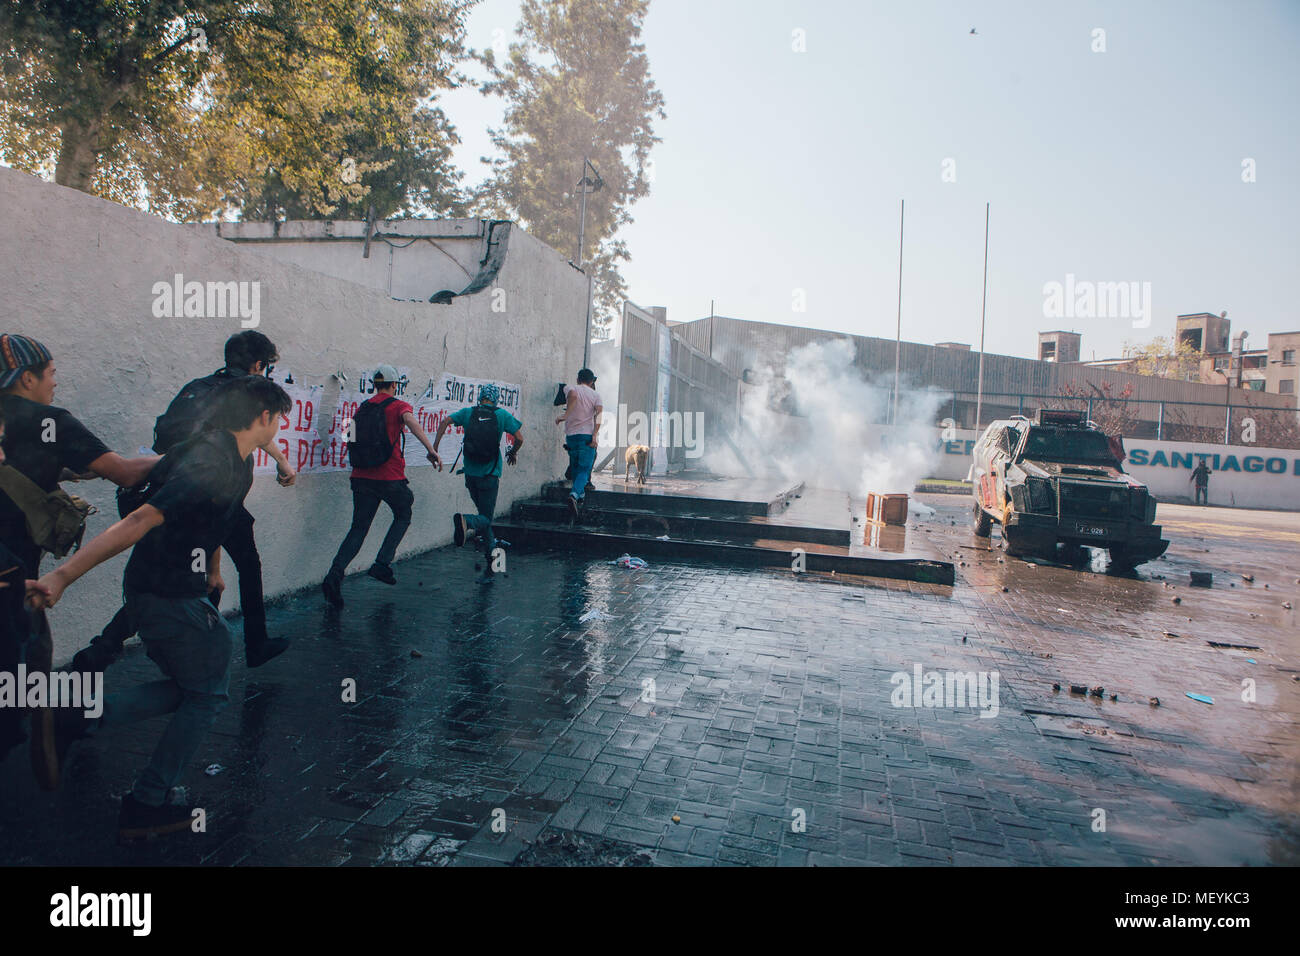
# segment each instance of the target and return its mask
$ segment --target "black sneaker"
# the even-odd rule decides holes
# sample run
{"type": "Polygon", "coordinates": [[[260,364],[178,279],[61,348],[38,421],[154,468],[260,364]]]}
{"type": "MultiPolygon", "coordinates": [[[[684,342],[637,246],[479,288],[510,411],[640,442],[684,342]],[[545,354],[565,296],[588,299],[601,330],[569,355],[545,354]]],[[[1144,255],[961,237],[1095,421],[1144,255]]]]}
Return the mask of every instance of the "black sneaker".
{"type": "Polygon", "coordinates": [[[100,641],[93,641],[90,645],[77,652],[64,670],[70,672],[89,673],[102,672],[119,659],[122,649],[120,645],[114,648],[100,641]]]}
{"type": "Polygon", "coordinates": [[[344,600],[341,591],[341,582],[339,577],[333,574],[329,574],[321,584],[321,588],[327,602],[333,606],[340,608],[344,606],[344,600]]]}
{"type": "Polygon", "coordinates": [[[453,525],[454,533],[453,538],[455,546],[460,547],[464,545],[467,534],[467,527],[463,514],[458,513],[453,516],[453,525]]]}
{"type": "Polygon", "coordinates": [[[288,649],[290,642],[287,638],[266,638],[262,640],[246,643],[246,661],[249,668],[259,667],[278,656],[288,649]]]}
{"type": "Polygon", "coordinates": [[[187,804],[166,803],[156,808],[140,802],[129,792],[122,800],[118,824],[119,838],[123,840],[141,839],[156,835],[182,831],[191,828],[194,806],[187,804]]]}
{"type": "Polygon", "coordinates": [[[579,505],[576,499],[572,494],[567,499],[567,504],[570,514],[571,520],[576,521],[579,514],[579,505]]]}
{"type": "Polygon", "coordinates": [[[376,561],[367,571],[368,575],[384,583],[394,585],[398,582],[390,566],[376,561]]]}

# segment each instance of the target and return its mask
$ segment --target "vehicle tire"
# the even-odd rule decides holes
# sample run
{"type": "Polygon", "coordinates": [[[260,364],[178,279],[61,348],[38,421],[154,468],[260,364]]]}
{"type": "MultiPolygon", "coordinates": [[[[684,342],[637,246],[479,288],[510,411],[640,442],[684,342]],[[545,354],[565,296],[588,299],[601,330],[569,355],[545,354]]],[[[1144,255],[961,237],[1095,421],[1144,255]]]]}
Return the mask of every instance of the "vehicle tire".
{"type": "Polygon", "coordinates": [[[1005,552],[1008,557],[1022,557],[1027,553],[1019,534],[1004,525],[1002,529],[1002,535],[1005,546],[1005,552]]]}
{"type": "Polygon", "coordinates": [[[1060,544],[1058,558],[1060,562],[1075,567],[1081,567],[1090,561],[1089,551],[1082,545],[1070,542],[1060,544]]]}
{"type": "Polygon", "coordinates": [[[1132,571],[1138,562],[1134,560],[1127,547],[1122,545],[1113,545],[1108,548],[1110,560],[1110,569],[1117,571],[1132,571]]]}
{"type": "Polygon", "coordinates": [[[973,533],[979,537],[989,537],[991,533],[992,519],[984,510],[977,501],[973,507],[973,533]]]}

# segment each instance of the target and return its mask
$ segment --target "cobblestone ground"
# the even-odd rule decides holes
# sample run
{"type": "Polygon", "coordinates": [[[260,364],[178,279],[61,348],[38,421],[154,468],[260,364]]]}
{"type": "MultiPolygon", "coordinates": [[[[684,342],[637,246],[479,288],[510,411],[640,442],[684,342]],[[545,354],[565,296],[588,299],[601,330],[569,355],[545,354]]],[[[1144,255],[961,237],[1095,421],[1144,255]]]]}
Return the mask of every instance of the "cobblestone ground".
{"type": "MultiPolygon", "coordinates": [[[[1294,614],[1300,535],[1272,520],[1257,521],[1234,539],[1233,512],[1161,510],[1174,542],[1168,559],[1145,567],[1137,579],[1003,558],[966,532],[966,498],[930,497],[938,512],[912,531],[958,559],[956,588],[664,563],[637,572],[567,554],[513,554],[508,577],[477,587],[470,551],[444,549],[398,564],[396,588],[359,576],[344,583],[348,607],[336,614],[313,592],[271,606],[271,630],[296,639],[286,656],[253,673],[236,662],[230,702],[187,779],[192,799],[207,811],[207,830],[127,848],[115,843],[117,804],[163,728],[160,720],[77,746],[58,794],[37,791],[20,750],[0,768],[0,862],[9,864],[424,865],[577,864],[639,865],[1258,864],[1297,863],[1297,633],[1294,614]],[[892,706],[892,674],[925,671],[999,672],[998,709],[892,706]],[[1216,569],[1214,590],[1188,589],[1186,570],[1216,569]],[[1070,694],[1069,684],[1106,687],[1102,699],[1070,694]],[[1244,678],[1255,680],[1256,701],[1241,701],[1244,678]],[[356,703],[340,699],[348,678],[357,681],[356,703]],[[1213,696],[1213,706],[1187,699],[1188,690],[1213,696]]],[[[108,674],[109,688],[157,675],[138,646],[108,674]]]]}

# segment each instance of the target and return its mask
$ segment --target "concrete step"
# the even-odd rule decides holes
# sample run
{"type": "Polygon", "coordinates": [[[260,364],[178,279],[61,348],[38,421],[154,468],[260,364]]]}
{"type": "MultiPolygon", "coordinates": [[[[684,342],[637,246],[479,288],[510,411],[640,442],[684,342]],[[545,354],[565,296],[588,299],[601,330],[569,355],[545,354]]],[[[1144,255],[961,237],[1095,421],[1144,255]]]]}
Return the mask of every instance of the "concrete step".
{"type": "MultiPolygon", "coordinates": [[[[623,485],[606,478],[598,479],[599,489],[587,493],[587,500],[601,509],[633,509],[662,514],[688,514],[719,517],[776,515],[785,510],[793,497],[803,489],[803,482],[784,482],[772,480],[753,480],[745,482],[732,479],[705,482],[656,477],[643,486],[630,482],[623,485]]],[[[542,486],[541,498],[546,501],[563,503],[571,488],[569,482],[553,481],[542,486]]]]}
{"type": "Polygon", "coordinates": [[[792,551],[796,546],[803,549],[806,570],[899,579],[950,585],[954,583],[954,565],[945,561],[850,555],[848,549],[810,542],[757,540],[746,544],[692,540],[660,540],[652,536],[612,533],[584,526],[510,520],[492,524],[494,533],[511,542],[514,547],[535,550],[552,548],[611,558],[627,553],[648,560],[707,560],[738,567],[765,567],[791,569],[794,558],[792,551]]]}
{"type": "MultiPolygon", "coordinates": [[[[775,523],[757,516],[721,517],[658,513],[638,508],[606,507],[596,498],[589,498],[582,517],[582,525],[592,530],[638,537],[656,537],[666,534],[672,538],[740,543],[761,539],[801,542],[847,547],[851,541],[848,529],[824,528],[775,523]]],[[[510,515],[511,520],[517,523],[567,525],[570,519],[567,504],[535,498],[515,503],[510,515]]]]}

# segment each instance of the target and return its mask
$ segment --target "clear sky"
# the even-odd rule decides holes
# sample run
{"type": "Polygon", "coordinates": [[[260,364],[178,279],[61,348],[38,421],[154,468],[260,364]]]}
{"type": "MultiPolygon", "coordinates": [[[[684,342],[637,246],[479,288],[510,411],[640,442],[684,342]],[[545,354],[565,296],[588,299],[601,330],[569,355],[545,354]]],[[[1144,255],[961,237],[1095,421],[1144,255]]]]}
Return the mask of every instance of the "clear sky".
{"type": "MultiPolygon", "coordinates": [[[[669,319],[684,321],[708,315],[711,298],[721,315],[893,338],[897,306],[899,201],[906,199],[902,316],[904,340],[979,342],[985,201],[991,202],[986,348],[995,353],[1035,355],[1036,331],[1063,328],[1083,333],[1083,358],[1118,356],[1124,343],[1170,334],[1177,313],[1227,311],[1235,332],[1250,331],[1247,347],[1264,347],[1268,332],[1300,329],[1296,282],[1300,271],[1300,0],[1126,0],[1122,2],[940,2],[936,0],[653,0],[643,31],[653,77],[665,97],[668,120],[658,122],[653,191],[632,209],[636,221],[622,232],[633,257],[624,270],[633,302],[667,307],[669,319]],[[1151,327],[1135,329],[1132,317],[1052,318],[1044,316],[1044,283],[1065,281],[1068,273],[1078,281],[1150,283],[1151,327]],[[1255,183],[1242,182],[1244,159],[1254,159],[1255,183]],[[1096,28],[1104,30],[1105,52],[1094,52],[1096,28]],[[794,51],[796,29],[803,31],[806,52],[794,51]],[[942,181],[946,159],[957,179],[942,181]],[[807,311],[793,310],[802,289],[807,311]]],[[[465,141],[456,157],[472,182],[483,178],[478,158],[490,151],[485,128],[500,121],[500,105],[469,91],[456,91],[443,101],[465,141]]],[[[487,0],[471,14],[469,43],[482,48],[514,33],[518,0],[487,0]]]]}

